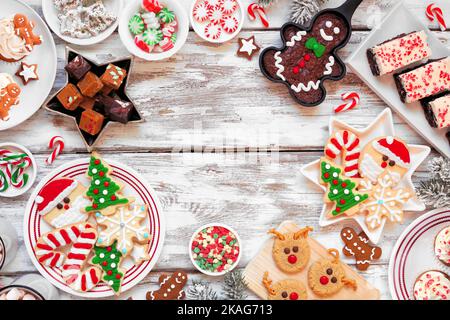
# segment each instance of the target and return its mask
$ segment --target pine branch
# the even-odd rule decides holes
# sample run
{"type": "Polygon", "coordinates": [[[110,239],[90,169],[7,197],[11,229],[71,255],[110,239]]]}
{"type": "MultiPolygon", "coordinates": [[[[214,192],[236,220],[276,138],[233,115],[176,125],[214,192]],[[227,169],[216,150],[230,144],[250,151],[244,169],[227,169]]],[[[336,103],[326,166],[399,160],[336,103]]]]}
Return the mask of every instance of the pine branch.
{"type": "Polygon", "coordinates": [[[277,3],[279,1],[277,0],[258,0],[258,4],[263,7],[265,7],[265,8],[277,3]]]}
{"type": "Polygon", "coordinates": [[[429,167],[432,173],[434,178],[436,178],[449,182],[450,180],[450,160],[439,157],[440,158],[435,158],[430,162],[429,167]]]}
{"type": "Polygon", "coordinates": [[[428,181],[421,182],[417,189],[417,193],[420,199],[428,206],[436,208],[450,206],[450,184],[443,181],[440,179],[434,178],[428,181]]]}
{"type": "Polygon", "coordinates": [[[246,292],[247,287],[247,283],[244,278],[243,274],[241,270],[235,270],[226,274],[224,278],[224,283],[222,288],[224,295],[227,300],[245,300],[248,296],[246,292]]]}
{"type": "Polygon", "coordinates": [[[218,300],[217,293],[212,289],[210,284],[206,282],[202,281],[192,281],[192,285],[188,287],[187,294],[188,299],[195,300],[218,300]]]}
{"type": "Polygon", "coordinates": [[[290,20],[295,23],[302,25],[308,24],[313,16],[320,10],[320,5],[328,0],[293,0],[290,11],[290,20]]]}

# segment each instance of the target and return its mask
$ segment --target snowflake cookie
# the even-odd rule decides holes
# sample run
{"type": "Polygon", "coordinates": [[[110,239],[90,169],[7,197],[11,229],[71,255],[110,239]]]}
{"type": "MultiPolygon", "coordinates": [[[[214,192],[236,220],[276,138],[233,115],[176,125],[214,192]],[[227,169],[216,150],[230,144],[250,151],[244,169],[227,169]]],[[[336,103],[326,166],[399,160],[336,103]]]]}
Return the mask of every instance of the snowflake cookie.
{"type": "Polygon", "coordinates": [[[383,174],[378,179],[378,183],[372,187],[368,200],[361,206],[361,212],[367,213],[366,220],[366,224],[370,230],[374,230],[378,228],[386,218],[390,221],[400,223],[403,221],[403,208],[406,202],[412,197],[413,193],[410,189],[394,188],[395,183],[390,174],[383,174]]]}
{"type": "Polygon", "coordinates": [[[99,236],[96,244],[103,247],[110,246],[117,240],[117,249],[121,252],[124,257],[130,254],[135,246],[135,242],[142,244],[148,243],[151,238],[148,227],[143,221],[147,215],[147,206],[133,204],[128,206],[119,207],[113,215],[109,216],[102,215],[101,213],[96,213],[96,219],[98,224],[104,227],[103,230],[99,232],[99,236]]]}

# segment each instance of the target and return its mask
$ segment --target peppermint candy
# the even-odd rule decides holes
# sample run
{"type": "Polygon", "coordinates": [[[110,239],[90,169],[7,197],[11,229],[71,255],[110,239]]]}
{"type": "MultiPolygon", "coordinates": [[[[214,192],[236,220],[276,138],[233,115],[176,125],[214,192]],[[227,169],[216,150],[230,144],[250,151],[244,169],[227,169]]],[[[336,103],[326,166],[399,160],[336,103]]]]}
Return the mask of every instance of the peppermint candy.
{"type": "Polygon", "coordinates": [[[158,18],[164,23],[169,23],[175,20],[175,16],[174,12],[165,7],[161,9],[161,10],[157,15],[158,18]]]}
{"type": "Polygon", "coordinates": [[[211,39],[216,40],[220,37],[222,28],[221,27],[220,25],[216,23],[210,22],[205,28],[205,35],[206,37],[211,39]]]}
{"type": "Polygon", "coordinates": [[[144,33],[145,27],[144,21],[142,18],[139,14],[136,14],[129,20],[128,27],[130,31],[133,35],[137,35],[142,33],[143,31],[144,33]]]}
{"type": "Polygon", "coordinates": [[[209,20],[213,23],[221,23],[224,17],[223,7],[210,7],[208,11],[208,16],[209,20]]]}
{"type": "Polygon", "coordinates": [[[235,17],[231,16],[225,16],[221,23],[221,26],[225,32],[229,33],[233,33],[238,29],[238,25],[239,23],[237,19],[235,17]]]}
{"type": "Polygon", "coordinates": [[[221,5],[222,4],[222,0],[206,0],[205,2],[208,7],[211,8],[217,7],[221,5]]]}
{"type": "Polygon", "coordinates": [[[201,3],[196,5],[193,11],[193,16],[195,20],[199,22],[203,22],[207,20],[208,18],[208,5],[204,2],[201,3]]]}
{"type": "Polygon", "coordinates": [[[163,38],[163,34],[161,30],[157,29],[148,29],[143,33],[142,38],[142,39],[147,45],[152,46],[157,45],[163,38]]]}
{"type": "Polygon", "coordinates": [[[237,8],[237,2],[234,0],[223,0],[222,4],[223,12],[228,15],[232,14],[237,8]]]}
{"type": "Polygon", "coordinates": [[[171,50],[174,46],[174,44],[171,39],[170,37],[165,37],[159,44],[159,45],[163,52],[171,50]]]}
{"type": "Polygon", "coordinates": [[[148,53],[152,52],[153,48],[153,46],[150,46],[143,41],[142,36],[143,35],[137,35],[134,40],[135,43],[137,47],[143,51],[148,53]]]}
{"type": "Polygon", "coordinates": [[[158,13],[162,8],[158,1],[156,0],[143,0],[142,4],[142,8],[147,11],[149,12],[158,13]]]}
{"type": "Polygon", "coordinates": [[[147,13],[142,14],[142,17],[143,21],[148,29],[158,29],[160,28],[160,24],[158,19],[155,13],[151,12],[147,13]]]}

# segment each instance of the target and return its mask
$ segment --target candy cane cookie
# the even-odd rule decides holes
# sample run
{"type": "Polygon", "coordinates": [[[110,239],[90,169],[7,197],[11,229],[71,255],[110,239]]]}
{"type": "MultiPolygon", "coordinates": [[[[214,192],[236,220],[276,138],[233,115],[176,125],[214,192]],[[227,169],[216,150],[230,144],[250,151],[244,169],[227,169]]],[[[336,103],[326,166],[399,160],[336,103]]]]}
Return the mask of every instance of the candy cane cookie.
{"type": "Polygon", "coordinates": [[[325,147],[325,154],[328,159],[335,160],[339,156],[341,156],[342,165],[344,166],[344,172],[345,176],[353,178],[359,177],[359,169],[360,145],[360,141],[357,135],[350,131],[346,130],[340,130],[331,136],[327,143],[325,147]]]}
{"type": "Polygon", "coordinates": [[[83,272],[83,266],[87,263],[89,255],[93,249],[97,240],[98,234],[96,229],[92,227],[88,227],[82,231],[70,249],[65,262],[62,268],[62,275],[65,281],[73,290],[81,292],[86,292],[91,290],[101,281],[102,271],[100,268],[94,266],[90,266],[83,272]]]}
{"type": "Polygon", "coordinates": [[[92,227],[87,223],[83,223],[81,224],[76,224],[68,225],[62,228],[55,229],[41,236],[38,240],[35,249],[35,253],[38,260],[42,265],[50,267],[61,267],[66,259],[66,255],[63,252],[57,251],[76,242],[81,233],[85,230],[92,227]]]}

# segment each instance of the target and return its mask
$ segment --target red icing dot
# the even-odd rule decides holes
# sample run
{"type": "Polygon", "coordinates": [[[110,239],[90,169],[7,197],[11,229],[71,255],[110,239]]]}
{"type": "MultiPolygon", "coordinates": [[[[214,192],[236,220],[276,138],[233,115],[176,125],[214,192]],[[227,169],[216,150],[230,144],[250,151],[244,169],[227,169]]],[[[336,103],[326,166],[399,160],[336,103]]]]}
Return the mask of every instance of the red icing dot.
{"type": "Polygon", "coordinates": [[[341,210],[341,208],[340,207],[336,207],[335,211],[339,213],[341,210]]]}
{"type": "Polygon", "coordinates": [[[329,281],[328,277],[324,276],[321,276],[319,280],[322,285],[327,285],[329,281]]]}
{"type": "Polygon", "coordinates": [[[116,276],[116,279],[120,279],[121,277],[120,273],[119,275],[118,273],[116,276]]]}
{"type": "Polygon", "coordinates": [[[113,272],[111,271],[113,270],[109,270],[108,269],[107,274],[111,276],[113,272]]]}
{"type": "Polygon", "coordinates": [[[65,210],[67,210],[71,207],[69,205],[65,204],[64,207],[65,210]]]}
{"type": "Polygon", "coordinates": [[[382,168],[386,168],[387,166],[387,162],[382,162],[381,165],[382,168]]]}
{"type": "Polygon", "coordinates": [[[289,297],[291,301],[292,300],[298,300],[299,297],[297,293],[296,292],[292,292],[289,297]]]}
{"type": "Polygon", "coordinates": [[[100,177],[102,177],[106,174],[102,171],[100,171],[99,174],[100,177]]]}
{"type": "Polygon", "coordinates": [[[343,188],[347,187],[347,185],[344,181],[341,185],[343,188]]]}
{"type": "Polygon", "coordinates": [[[112,195],[111,198],[112,201],[114,201],[118,198],[114,195],[112,195]]]}
{"type": "Polygon", "coordinates": [[[106,250],[109,252],[111,252],[112,248],[111,247],[107,247],[106,250]]]}
{"type": "Polygon", "coordinates": [[[299,67],[297,66],[296,65],[293,69],[293,73],[296,74],[300,73],[299,72],[299,67]]]}
{"type": "Polygon", "coordinates": [[[340,205],[341,203],[342,205],[346,203],[347,202],[343,199],[341,199],[340,201],[340,205]]]}
{"type": "Polygon", "coordinates": [[[104,184],[105,187],[108,187],[109,186],[109,182],[107,181],[105,181],[104,184]]]}
{"type": "Polygon", "coordinates": [[[299,65],[300,68],[304,68],[305,66],[305,61],[304,60],[300,60],[299,65]]]}
{"type": "Polygon", "coordinates": [[[324,174],[325,179],[326,178],[329,178],[330,174],[328,172],[324,174]]]}
{"type": "Polygon", "coordinates": [[[93,209],[97,209],[98,207],[99,206],[95,203],[92,205],[93,209]]]}
{"type": "Polygon", "coordinates": [[[94,194],[98,194],[99,192],[99,190],[98,189],[94,189],[93,192],[94,194]]]}
{"type": "Polygon", "coordinates": [[[100,160],[98,159],[97,158],[94,162],[95,165],[99,165],[100,164],[100,160]]]}
{"type": "Polygon", "coordinates": [[[291,264],[295,264],[297,261],[297,257],[294,255],[289,255],[288,260],[289,263],[291,264]]]}
{"type": "Polygon", "coordinates": [[[102,264],[103,266],[107,266],[108,264],[108,262],[107,261],[103,261],[102,264]]]}
{"type": "Polygon", "coordinates": [[[336,185],[338,184],[338,180],[333,180],[333,184],[336,185]]]}
{"type": "Polygon", "coordinates": [[[306,55],[304,57],[305,61],[309,61],[311,58],[312,57],[308,54],[304,54],[306,55]]]}

